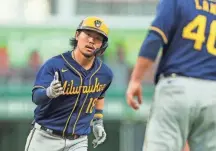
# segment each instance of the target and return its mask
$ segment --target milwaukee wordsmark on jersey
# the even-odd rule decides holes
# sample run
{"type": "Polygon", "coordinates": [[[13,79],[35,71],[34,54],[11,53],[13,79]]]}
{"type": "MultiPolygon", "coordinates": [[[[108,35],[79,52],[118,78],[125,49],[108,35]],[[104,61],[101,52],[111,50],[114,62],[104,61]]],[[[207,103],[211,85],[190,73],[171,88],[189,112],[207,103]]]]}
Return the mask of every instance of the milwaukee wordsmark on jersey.
{"type": "Polygon", "coordinates": [[[106,86],[106,84],[102,84],[100,83],[98,78],[95,78],[94,84],[90,85],[78,86],[74,86],[74,80],[68,81],[64,81],[63,87],[64,91],[64,95],[69,95],[83,93],[85,94],[98,92],[102,92],[106,86]]]}

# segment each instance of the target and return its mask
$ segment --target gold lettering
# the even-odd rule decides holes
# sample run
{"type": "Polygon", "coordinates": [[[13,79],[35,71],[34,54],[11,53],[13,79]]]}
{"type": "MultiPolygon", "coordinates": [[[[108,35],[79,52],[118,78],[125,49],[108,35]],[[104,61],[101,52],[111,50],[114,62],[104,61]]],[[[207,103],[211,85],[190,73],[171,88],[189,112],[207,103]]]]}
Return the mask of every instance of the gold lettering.
{"type": "Polygon", "coordinates": [[[195,0],[196,9],[199,10],[203,9],[202,8],[202,7],[199,2],[199,0],[195,0]]]}
{"type": "Polygon", "coordinates": [[[203,10],[207,12],[209,12],[209,5],[207,1],[205,0],[203,0],[203,10]]]}
{"type": "Polygon", "coordinates": [[[81,90],[81,86],[76,86],[78,87],[73,87],[72,94],[79,94],[81,90]]]}
{"type": "Polygon", "coordinates": [[[89,86],[88,87],[88,93],[92,93],[92,87],[94,86],[91,85],[89,86]]]}
{"type": "Polygon", "coordinates": [[[95,79],[94,92],[99,92],[99,88],[100,84],[98,81],[98,78],[95,79]]]}
{"type": "Polygon", "coordinates": [[[67,84],[67,81],[65,81],[63,85],[63,88],[64,92],[65,92],[67,84]]]}
{"type": "Polygon", "coordinates": [[[103,91],[106,85],[104,84],[100,86],[100,91],[103,91]]]}
{"type": "Polygon", "coordinates": [[[216,14],[216,4],[212,3],[210,5],[210,13],[214,14],[215,16],[216,14]]]}
{"type": "Polygon", "coordinates": [[[106,84],[100,84],[99,80],[98,79],[98,78],[95,79],[95,83],[93,85],[83,86],[74,86],[74,82],[72,79],[70,83],[67,82],[69,81],[65,81],[63,85],[64,95],[71,95],[76,94],[83,93],[85,94],[98,92],[103,91],[106,86],[106,84]]]}
{"type": "Polygon", "coordinates": [[[199,1],[200,0],[195,0],[195,6],[197,10],[202,10],[206,12],[210,13],[214,15],[216,15],[216,4],[212,2],[206,1],[208,0],[203,0],[201,5],[199,1]]]}
{"type": "Polygon", "coordinates": [[[102,86],[104,85],[100,85],[99,88],[99,92],[102,91],[102,86]]]}
{"type": "Polygon", "coordinates": [[[88,90],[88,86],[83,86],[83,93],[87,94],[89,91],[88,90]]]}
{"type": "Polygon", "coordinates": [[[70,84],[68,84],[66,90],[66,94],[70,94],[70,84]]]}
{"type": "Polygon", "coordinates": [[[63,85],[63,90],[65,95],[68,95],[67,90],[67,81],[65,81],[63,85]]]}
{"type": "Polygon", "coordinates": [[[69,93],[72,94],[73,94],[73,90],[72,92],[73,88],[73,80],[71,80],[71,84],[69,93]]]}
{"type": "Polygon", "coordinates": [[[94,85],[89,86],[90,88],[89,89],[91,93],[92,93],[96,92],[94,90],[94,85]]]}
{"type": "Polygon", "coordinates": [[[104,88],[105,90],[106,84],[104,84],[102,90],[103,92],[104,88]]]}

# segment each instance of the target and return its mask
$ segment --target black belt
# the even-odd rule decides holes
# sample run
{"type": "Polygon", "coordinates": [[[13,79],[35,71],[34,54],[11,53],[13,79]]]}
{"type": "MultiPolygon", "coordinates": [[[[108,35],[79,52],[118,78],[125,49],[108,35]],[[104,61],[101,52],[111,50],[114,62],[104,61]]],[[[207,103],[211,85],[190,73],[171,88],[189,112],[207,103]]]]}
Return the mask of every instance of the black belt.
{"type": "Polygon", "coordinates": [[[70,133],[66,133],[65,132],[64,137],[63,136],[63,132],[61,131],[54,130],[47,128],[43,126],[42,125],[40,129],[54,135],[71,140],[74,140],[79,138],[83,135],[72,134],[70,133]]]}
{"type": "Polygon", "coordinates": [[[160,77],[161,78],[173,77],[174,78],[179,76],[183,76],[184,75],[173,73],[169,73],[165,74],[161,74],[160,77]]]}

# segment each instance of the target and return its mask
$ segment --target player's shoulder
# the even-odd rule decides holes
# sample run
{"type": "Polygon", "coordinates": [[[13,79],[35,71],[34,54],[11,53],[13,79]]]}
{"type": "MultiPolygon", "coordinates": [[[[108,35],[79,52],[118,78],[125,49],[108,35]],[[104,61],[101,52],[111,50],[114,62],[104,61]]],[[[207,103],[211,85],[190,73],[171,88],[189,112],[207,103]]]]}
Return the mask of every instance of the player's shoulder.
{"type": "Polygon", "coordinates": [[[100,64],[101,64],[101,68],[100,71],[107,76],[110,76],[108,77],[113,78],[113,73],[110,67],[100,59],[97,59],[100,64]]]}
{"type": "MultiPolygon", "coordinates": [[[[184,5],[188,3],[188,0],[164,0],[159,0],[158,3],[159,5],[163,5],[163,7],[167,8],[172,7],[176,5],[176,6],[179,5],[177,6],[181,5],[184,5]]],[[[189,0],[189,1],[193,2],[191,1],[195,1],[193,0],[189,0]]]]}
{"type": "Polygon", "coordinates": [[[59,62],[63,62],[62,55],[68,55],[66,54],[70,52],[64,52],[64,53],[56,55],[52,57],[47,60],[46,60],[44,64],[50,66],[55,66],[59,64],[61,63],[59,62]]]}
{"type": "MultiPolygon", "coordinates": [[[[159,3],[164,2],[172,3],[175,2],[179,2],[183,3],[188,0],[160,0],[158,1],[159,3]]],[[[188,1],[192,1],[194,0],[190,0],[188,1]]]]}

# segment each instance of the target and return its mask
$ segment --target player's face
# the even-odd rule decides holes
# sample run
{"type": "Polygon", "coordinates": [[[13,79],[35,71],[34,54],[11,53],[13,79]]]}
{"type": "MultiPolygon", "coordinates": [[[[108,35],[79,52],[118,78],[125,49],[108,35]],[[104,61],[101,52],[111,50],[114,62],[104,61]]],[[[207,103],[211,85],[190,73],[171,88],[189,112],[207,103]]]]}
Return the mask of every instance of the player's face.
{"type": "Polygon", "coordinates": [[[84,56],[89,58],[90,57],[94,56],[94,53],[95,49],[100,48],[102,46],[103,40],[103,36],[100,34],[94,31],[86,30],[84,30],[79,33],[77,33],[76,38],[77,42],[78,40],[77,46],[79,50],[84,56]]]}

